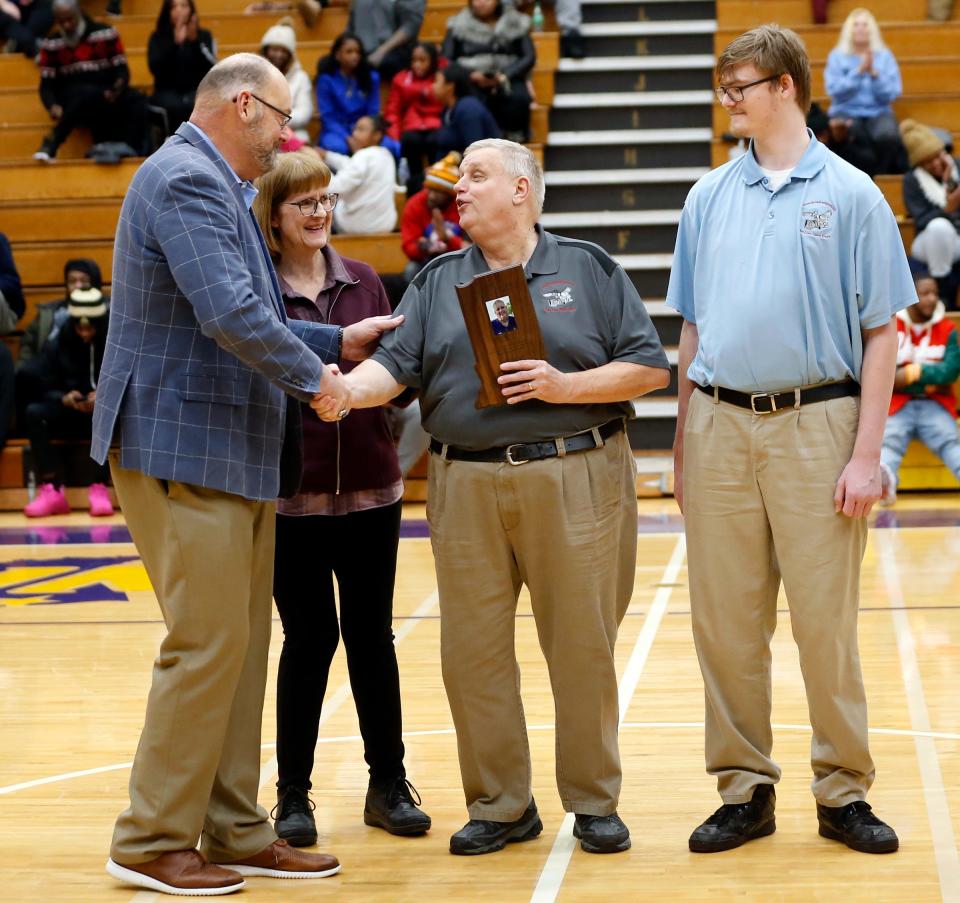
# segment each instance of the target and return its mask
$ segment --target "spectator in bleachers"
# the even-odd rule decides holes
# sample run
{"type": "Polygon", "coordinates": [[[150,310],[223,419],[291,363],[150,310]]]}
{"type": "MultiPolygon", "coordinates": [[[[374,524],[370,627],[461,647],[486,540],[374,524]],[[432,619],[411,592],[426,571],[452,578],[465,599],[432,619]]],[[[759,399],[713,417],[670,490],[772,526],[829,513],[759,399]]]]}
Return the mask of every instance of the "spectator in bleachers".
{"type": "Polygon", "coordinates": [[[301,65],[296,55],[296,35],[292,19],[285,17],[267,30],[261,41],[261,54],[285,75],[291,94],[291,119],[288,127],[300,141],[307,142],[309,138],[307,127],[314,114],[313,86],[309,76],[301,65]]]}
{"type": "Polygon", "coordinates": [[[263,12],[269,12],[298,11],[307,27],[312,28],[316,22],[322,10],[322,6],[319,0],[262,0],[249,4],[244,10],[244,14],[255,14],[263,12]]]}
{"type": "Polygon", "coordinates": [[[193,109],[197,86],[217,61],[215,41],[210,31],[199,28],[195,0],[163,0],[155,28],[148,41],[148,65],[154,79],[154,91],[150,99],[151,103],[164,109],[166,113],[166,132],[171,135],[189,117],[193,109]]]}
{"type": "Polygon", "coordinates": [[[812,103],[807,116],[807,125],[813,131],[816,138],[833,152],[849,163],[872,177],[876,174],[877,166],[876,156],[872,144],[859,132],[851,128],[846,119],[830,118],[817,103],[812,103]]]}
{"type": "Polygon", "coordinates": [[[456,201],[455,185],[459,179],[459,164],[462,156],[456,152],[451,152],[426,171],[423,189],[408,198],[401,215],[402,248],[409,260],[404,272],[405,279],[408,284],[426,263],[442,254],[460,249],[463,245],[463,238],[456,201]]]}
{"type": "Polygon", "coordinates": [[[13,256],[11,245],[5,234],[0,231],[0,335],[9,333],[15,329],[17,323],[25,311],[25,301],[21,280],[13,256]]]}
{"type": "Polygon", "coordinates": [[[448,20],[442,51],[444,57],[468,69],[472,82],[507,138],[521,143],[528,140],[531,97],[526,80],[536,61],[536,53],[530,34],[530,18],[500,0],[468,0],[467,6],[459,13],[448,20]]]}
{"type": "Polygon", "coordinates": [[[318,142],[319,147],[341,154],[349,154],[348,139],[357,120],[362,116],[377,116],[380,111],[380,76],[370,65],[366,58],[363,45],[358,37],[350,32],[344,32],[335,39],[329,54],[319,60],[316,79],[317,105],[321,121],[321,130],[318,142]]]}
{"type": "Polygon", "coordinates": [[[928,18],[934,21],[946,21],[950,19],[952,15],[954,4],[954,0],[927,0],[927,14],[928,18]]]}
{"type": "Polygon", "coordinates": [[[452,63],[436,73],[434,92],[445,108],[441,128],[432,136],[436,155],[442,156],[452,151],[462,152],[473,142],[487,138],[500,138],[502,134],[499,125],[483,102],[475,94],[468,69],[452,63]]]}
{"type": "Polygon", "coordinates": [[[381,144],[385,128],[382,116],[364,116],[358,119],[348,140],[351,156],[328,151],[321,151],[326,163],[335,173],[328,187],[331,195],[339,198],[337,231],[349,234],[371,234],[393,231],[397,222],[396,199],[396,165],[392,152],[381,144]]]}
{"type": "Polygon", "coordinates": [[[395,74],[410,65],[412,51],[424,18],[425,0],[351,0],[347,30],[358,37],[363,47],[367,48],[369,64],[378,70],[384,82],[389,82],[395,74]]]}
{"type": "Polygon", "coordinates": [[[40,74],[40,96],[55,125],[34,155],[35,159],[49,160],[55,157],[58,149],[76,127],[90,128],[95,143],[108,141],[126,143],[137,153],[146,153],[148,149],[147,108],[144,96],[129,87],[130,75],[122,41],[114,27],[90,19],[80,10],[77,0],[54,0],[53,9],[55,26],[49,37],[41,41],[39,58],[40,74]]]}
{"type": "MultiPolygon", "coordinates": [[[[70,509],[64,490],[64,461],[51,442],[56,439],[90,439],[97,384],[105,348],[108,319],[106,301],[98,289],[73,291],[68,302],[68,319],[55,338],[47,342],[42,352],[46,389],[45,398],[26,406],[25,430],[30,442],[35,477],[41,486],[39,493],[24,509],[26,516],[37,517],[68,513],[70,509]]],[[[106,484],[109,472],[107,465],[94,464],[98,471],[98,480],[89,487],[88,496],[91,516],[108,516],[114,514],[106,484]]]]}
{"type": "MultiPolygon", "coordinates": [[[[277,683],[277,725],[278,799],[275,828],[279,837],[298,847],[316,843],[317,833],[309,796],[319,721],[331,662],[342,633],[369,777],[363,821],[397,835],[424,834],[432,820],[414,804],[404,767],[399,679],[392,627],[392,609],[403,487],[394,446],[381,409],[356,410],[336,424],[323,423],[303,404],[303,479],[298,495],[278,501],[273,595],[285,630],[277,683]],[[339,625],[334,593],[334,577],[339,591],[339,625]]],[[[272,172],[260,178],[254,210],[276,266],[287,314],[292,319],[327,323],[348,327],[366,317],[390,314],[389,301],[375,272],[368,264],[340,256],[329,243],[336,197],[328,168],[314,157],[302,153],[283,155],[272,172]]],[[[344,371],[355,365],[341,362],[344,371]]]]}
{"type": "Polygon", "coordinates": [[[911,169],[903,178],[903,194],[905,206],[915,225],[916,235],[910,250],[911,256],[925,264],[940,286],[940,292],[948,307],[955,308],[957,296],[957,264],[960,259],[960,178],[957,161],[948,154],[940,137],[931,129],[911,119],[906,119],[900,126],[911,169]]]}
{"type": "Polygon", "coordinates": [[[837,45],[829,54],[824,75],[825,87],[832,101],[829,117],[849,120],[851,128],[865,136],[876,152],[878,173],[895,173],[904,171],[903,151],[897,123],[890,103],[902,94],[901,76],[895,56],[884,44],[876,19],[867,9],[857,8],[850,13],[843,24],[837,45]]]}
{"type": "Polygon", "coordinates": [[[26,406],[33,402],[41,400],[46,388],[46,379],[43,350],[48,341],[54,341],[69,317],[68,308],[70,295],[77,290],[102,289],[101,270],[93,259],[78,258],[68,260],[64,267],[65,294],[63,298],[37,305],[35,315],[21,336],[16,367],[16,402],[18,423],[23,424],[26,406]]]}
{"type": "Polygon", "coordinates": [[[945,306],[939,297],[937,282],[925,271],[914,276],[919,301],[897,314],[898,340],[897,366],[893,394],[885,427],[881,455],[882,505],[891,505],[896,502],[899,468],[911,439],[917,438],[938,455],[955,476],[960,480],[960,442],[957,429],[957,411],[953,385],[960,374],[960,348],[955,327],[945,314],[945,306]]]}
{"type": "Polygon", "coordinates": [[[39,41],[47,34],[53,23],[52,7],[51,0],[0,0],[0,50],[7,52],[19,52],[31,58],[36,57],[39,47],[39,41]]]}
{"type": "MultiPolygon", "coordinates": [[[[15,264],[10,244],[5,234],[0,231],[0,335],[12,332],[25,310],[25,301],[20,277],[15,264]]],[[[15,395],[15,378],[13,357],[6,343],[0,341],[0,450],[3,447],[13,414],[15,395]]]]}
{"type": "Polygon", "coordinates": [[[388,135],[394,140],[400,142],[402,156],[407,162],[409,177],[407,181],[407,193],[410,198],[422,188],[424,167],[433,157],[432,135],[440,126],[444,107],[434,94],[434,81],[438,67],[439,49],[430,42],[418,42],[413,49],[410,68],[397,73],[393,78],[384,115],[388,125],[388,135]]]}

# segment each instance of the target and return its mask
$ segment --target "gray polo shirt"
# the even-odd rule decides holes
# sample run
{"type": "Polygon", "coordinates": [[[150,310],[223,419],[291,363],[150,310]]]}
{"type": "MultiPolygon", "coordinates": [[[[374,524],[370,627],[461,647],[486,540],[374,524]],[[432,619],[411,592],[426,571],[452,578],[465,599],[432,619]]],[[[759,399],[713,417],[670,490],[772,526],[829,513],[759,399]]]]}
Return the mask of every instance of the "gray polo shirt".
{"type": "MultiPolygon", "coordinates": [[[[385,336],[373,359],[385,367],[398,383],[420,389],[423,427],[438,440],[461,448],[478,449],[569,435],[632,413],[629,403],[587,404],[551,404],[537,400],[480,410],[474,406],[480,386],[475,360],[454,286],[490,269],[477,246],[437,257],[420,272],[408,288],[397,311],[407,318],[402,326],[385,336]]],[[[562,372],[577,372],[619,361],[666,369],[669,365],[655,329],[638,294],[622,268],[596,244],[552,235],[537,226],[539,242],[524,270],[543,338],[547,361],[562,372]]]]}

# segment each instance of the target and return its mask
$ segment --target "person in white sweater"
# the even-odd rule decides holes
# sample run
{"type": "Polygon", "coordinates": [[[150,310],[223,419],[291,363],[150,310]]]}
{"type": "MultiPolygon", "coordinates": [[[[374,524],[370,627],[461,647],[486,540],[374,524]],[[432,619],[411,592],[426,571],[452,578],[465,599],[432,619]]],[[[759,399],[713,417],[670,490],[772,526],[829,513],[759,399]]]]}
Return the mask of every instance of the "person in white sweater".
{"type": "Polygon", "coordinates": [[[330,151],[319,150],[334,175],[327,192],[339,194],[336,232],[349,234],[367,234],[393,231],[397,223],[395,196],[397,190],[395,159],[391,151],[380,145],[385,129],[385,124],[381,117],[364,116],[358,119],[348,140],[353,155],[348,156],[330,151]]]}
{"type": "Polygon", "coordinates": [[[265,32],[261,41],[261,54],[283,73],[290,88],[292,105],[289,127],[296,137],[304,142],[310,143],[307,127],[314,114],[314,93],[310,78],[299,62],[296,56],[296,37],[293,20],[289,17],[285,17],[265,32]]]}

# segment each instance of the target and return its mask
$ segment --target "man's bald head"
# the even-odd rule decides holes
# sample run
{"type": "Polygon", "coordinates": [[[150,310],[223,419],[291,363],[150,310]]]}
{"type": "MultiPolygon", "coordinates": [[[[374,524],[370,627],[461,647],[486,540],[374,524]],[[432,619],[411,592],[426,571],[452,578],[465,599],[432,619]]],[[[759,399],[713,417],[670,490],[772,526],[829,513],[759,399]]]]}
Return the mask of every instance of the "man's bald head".
{"type": "Polygon", "coordinates": [[[76,13],[79,12],[80,8],[78,0],[54,0],[52,6],[53,12],[62,11],[71,11],[76,13]]]}
{"type": "Polygon", "coordinates": [[[195,110],[202,113],[211,113],[223,106],[231,103],[239,91],[246,90],[263,95],[278,78],[283,79],[282,75],[266,58],[250,53],[237,53],[226,58],[211,68],[201,81],[196,91],[195,110]]]}

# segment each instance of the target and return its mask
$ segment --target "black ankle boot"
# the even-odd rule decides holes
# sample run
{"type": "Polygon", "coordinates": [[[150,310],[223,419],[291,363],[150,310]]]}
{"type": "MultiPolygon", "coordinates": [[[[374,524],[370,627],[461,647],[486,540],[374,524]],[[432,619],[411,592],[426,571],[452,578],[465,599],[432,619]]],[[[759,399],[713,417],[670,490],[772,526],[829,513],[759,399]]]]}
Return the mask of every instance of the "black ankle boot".
{"type": "Polygon", "coordinates": [[[386,784],[371,784],[367,792],[364,811],[364,822],[368,825],[382,828],[389,833],[400,836],[409,836],[422,835],[430,829],[432,823],[430,817],[417,807],[422,802],[413,785],[402,776],[386,784]]]}
{"type": "Polygon", "coordinates": [[[293,847],[313,846],[317,841],[317,833],[313,811],[315,807],[306,789],[296,786],[290,786],[278,791],[278,802],[272,813],[275,820],[274,825],[278,838],[285,840],[293,847]]]}

